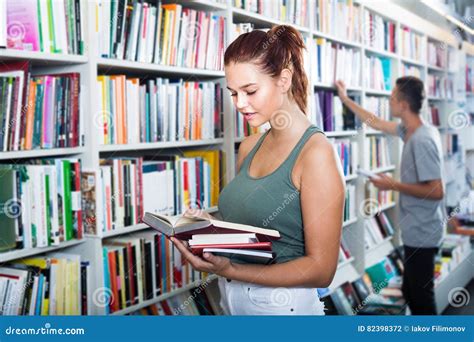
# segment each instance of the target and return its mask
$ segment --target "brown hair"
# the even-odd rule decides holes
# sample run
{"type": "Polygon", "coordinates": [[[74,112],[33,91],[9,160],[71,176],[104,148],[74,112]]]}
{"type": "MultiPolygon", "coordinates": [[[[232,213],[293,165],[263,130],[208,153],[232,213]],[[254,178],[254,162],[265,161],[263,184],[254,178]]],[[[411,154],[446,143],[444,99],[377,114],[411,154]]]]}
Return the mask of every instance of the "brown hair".
{"type": "Polygon", "coordinates": [[[306,114],[308,91],[308,79],[304,69],[303,56],[303,49],[306,48],[301,35],[295,28],[287,25],[277,25],[267,32],[256,30],[242,34],[227,47],[224,57],[224,63],[226,66],[232,63],[254,63],[260,67],[264,72],[272,77],[276,77],[280,75],[283,69],[287,68],[292,71],[293,75],[292,77],[291,94],[301,110],[306,114]]]}
{"type": "Polygon", "coordinates": [[[425,97],[425,93],[423,81],[416,77],[412,76],[405,76],[397,79],[396,82],[398,93],[398,99],[403,100],[407,102],[409,106],[411,111],[419,114],[425,97]]]}

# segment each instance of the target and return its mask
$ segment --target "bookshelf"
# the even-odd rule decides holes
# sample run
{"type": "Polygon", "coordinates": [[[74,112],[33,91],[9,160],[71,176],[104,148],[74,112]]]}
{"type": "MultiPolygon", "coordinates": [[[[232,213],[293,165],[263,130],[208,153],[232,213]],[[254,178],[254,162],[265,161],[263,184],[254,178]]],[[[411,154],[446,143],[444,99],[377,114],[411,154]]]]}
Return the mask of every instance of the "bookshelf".
{"type": "MultiPolygon", "coordinates": [[[[164,153],[189,149],[217,149],[226,152],[225,181],[230,181],[235,175],[235,155],[238,145],[244,138],[234,136],[235,128],[235,111],[229,96],[225,92],[223,97],[224,125],[223,137],[205,140],[104,145],[99,141],[100,135],[93,119],[99,104],[99,95],[96,90],[97,75],[121,74],[148,77],[182,78],[186,80],[202,80],[220,83],[225,88],[225,71],[164,65],[109,58],[99,57],[99,40],[100,32],[96,32],[95,2],[89,1],[85,13],[85,55],[64,55],[0,49],[0,62],[30,60],[34,72],[79,72],[81,76],[81,89],[83,93],[81,117],[84,124],[84,145],[79,147],[7,152],[0,152],[1,162],[48,157],[53,158],[72,156],[81,159],[83,168],[99,168],[100,159],[118,154],[122,156],[139,156],[146,153],[164,153]]],[[[368,41],[359,30],[348,35],[336,31],[330,23],[319,25],[316,16],[309,15],[308,26],[295,26],[302,34],[308,44],[309,60],[307,73],[310,78],[311,91],[308,103],[314,104],[315,90],[336,91],[331,82],[319,82],[312,78],[315,58],[314,53],[317,39],[324,39],[328,42],[360,53],[361,77],[359,84],[348,86],[348,93],[357,97],[364,107],[368,97],[388,98],[392,92],[386,89],[373,89],[364,82],[363,76],[368,72],[363,62],[365,57],[384,58],[390,62],[390,86],[403,73],[403,66],[413,66],[420,70],[421,77],[425,82],[429,73],[446,77],[456,77],[457,71],[429,63],[426,57],[428,41],[445,48],[440,52],[447,54],[456,45],[455,36],[391,3],[355,1],[354,6],[359,10],[358,27],[364,26],[363,13],[368,12],[378,16],[394,25],[396,41],[394,51],[387,51],[371,43],[370,33],[368,41]],[[421,44],[421,57],[403,53],[400,49],[402,36],[398,33],[403,27],[414,33],[421,44]]],[[[363,178],[353,174],[345,176],[345,181],[356,186],[357,217],[343,222],[343,235],[346,239],[352,258],[338,266],[331,290],[347,281],[352,281],[363,275],[366,268],[381,260],[399,241],[398,233],[368,251],[364,249],[364,218],[359,209],[365,198],[363,178]]],[[[104,233],[101,237],[86,235],[83,240],[69,241],[58,246],[15,251],[0,254],[0,261],[4,262],[57,250],[80,254],[91,263],[91,271],[94,275],[91,286],[92,294],[104,289],[104,275],[102,255],[103,240],[110,238],[140,232],[147,229],[145,225],[139,224],[104,233]]],[[[202,0],[185,1],[181,0],[175,2],[187,7],[224,16],[226,20],[226,43],[233,41],[233,23],[252,23],[257,28],[268,28],[285,22],[233,6],[233,0],[214,1],[202,0]]],[[[369,161],[363,152],[371,135],[384,137],[383,133],[372,131],[364,124],[354,129],[325,132],[327,136],[336,140],[347,139],[359,143],[358,165],[368,169],[369,161]]],[[[397,138],[389,140],[391,165],[375,169],[374,172],[394,172],[394,177],[399,178],[399,161],[402,144],[397,138]]],[[[114,315],[124,315],[172,296],[200,284],[196,282],[128,308],[115,312],[114,315]]],[[[441,116],[446,115],[454,105],[445,98],[429,96],[425,104],[434,103],[439,104],[441,116]]],[[[380,207],[396,225],[398,214],[396,203],[380,207]]],[[[105,314],[104,307],[92,302],[91,313],[95,315],[105,314]]],[[[317,13],[317,1],[308,1],[308,14],[317,13]]],[[[436,294],[441,298],[447,286],[440,286],[436,294]]],[[[448,118],[442,116],[441,121],[445,127],[448,118]]],[[[218,208],[212,207],[206,210],[214,213],[218,208]]],[[[445,280],[444,284],[458,279],[453,276],[452,280],[445,280]]],[[[474,60],[474,52],[468,57],[474,60]]],[[[474,91],[466,96],[473,97],[474,91]]],[[[472,45],[465,50],[472,51],[472,45]]],[[[214,275],[207,280],[215,280],[214,275]]]]}

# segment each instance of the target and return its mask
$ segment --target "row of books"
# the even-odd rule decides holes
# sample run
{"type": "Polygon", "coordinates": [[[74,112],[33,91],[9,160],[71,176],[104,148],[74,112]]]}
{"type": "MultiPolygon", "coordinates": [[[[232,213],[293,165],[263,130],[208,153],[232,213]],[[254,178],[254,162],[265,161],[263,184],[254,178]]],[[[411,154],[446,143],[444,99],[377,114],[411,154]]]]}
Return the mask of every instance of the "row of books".
{"type": "Polygon", "coordinates": [[[364,60],[365,66],[365,71],[364,83],[366,87],[373,90],[382,91],[387,91],[391,90],[392,84],[391,85],[392,80],[391,61],[389,58],[372,56],[365,56],[364,60]]]}
{"type": "Polygon", "coordinates": [[[363,20],[361,28],[362,41],[369,46],[376,49],[394,53],[396,52],[396,23],[389,21],[374,13],[366,10],[363,15],[363,20]]]}
{"type": "Polygon", "coordinates": [[[343,105],[339,97],[331,90],[316,90],[314,94],[314,100],[315,102],[313,111],[310,120],[319,127],[323,128],[326,132],[347,130],[351,130],[355,129],[356,123],[355,115],[347,107],[343,105]]]}
{"type": "Polygon", "coordinates": [[[81,255],[61,253],[50,253],[45,256],[21,259],[0,267],[0,315],[7,315],[86,315],[90,314],[92,296],[90,287],[92,276],[89,261],[83,260],[81,255]]]}
{"type": "Polygon", "coordinates": [[[454,86],[453,81],[450,77],[441,75],[433,74],[429,73],[427,76],[427,80],[428,96],[440,98],[445,99],[452,99],[454,92],[454,86]]]}
{"type": "Polygon", "coordinates": [[[365,220],[364,221],[365,234],[364,235],[365,249],[369,249],[382,243],[388,237],[392,236],[394,233],[393,227],[390,221],[383,211],[377,215],[372,217],[365,220]]]}
{"type": "Polygon", "coordinates": [[[24,0],[3,0],[0,5],[0,12],[6,13],[5,17],[6,21],[2,21],[0,25],[4,26],[0,31],[6,32],[6,37],[0,40],[0,47],[29,51],[38,51],[47,53],[70,54],[83,54],[85,49],[84,45],[85,29],[85,8],[87,4],[78,0],[40,0],[36,1],[24,0]]]}
{"type": "MultiPolygon", "coordinates": [[[[364,211],[367,216],[372,216],[376,214],[380,211],[382,207],[395,203],[395,199],[393,191],[389,190],[381,190],[374,186],[371,182],[367,182],[365,186],[365,198],[366,198],[365,202],[364,211]]],[[[393,176],[389,173],[386,173],[390,176],[393,176]]]]}
{"type": "Polygon", "coordinates": [[[350,259],[352,256],[344,240],[345,239],[341,239],[341,244],[339,248],[338,264],[340,264],[346,261],[350,260],[350,259]]]}
{"type": "Polygon", "coordinates": [[[369,136],[368,139],[368,144],[366,145],[368,149],[366,152],[366,156],[368,156],[369,162],[369,168],[374,169],[384,167],[391,166],[391,161],[389,151],[389,146],[386,137],[380,136],[369,136]]]}
{"type": "Polygon", "coordinates": [[[268,1],[246,0],[233,0],[233,6],[237,8],[263,15],[263,16],[279,20],[291,24],[309,28],[309,0],[284,0],[268,1]]]}
{"type": "Polygon", "coordinates": [[[320,82],[326,84],[334,84],[335,80],[344,79],[347,86],[352,87],[360,87],[361,83],[361,53],[359,49],[350,48],[340,44],[334,43],[323,38],[319,38],[315,40],[313,56],[314,54],[315,58],[312,79],[316,82],[320,82]]]}
{"type": "Polygon", "coordinates": [[[83,235],[83,229],[81,201],[81,186],[80,182],[81,172],[80,160],[75,159],[56,159],[52,160],[42,160],[31,162],[37,164],[0,164],[0,182],[2,190],[0,196],[0,200],[4,205],[5,210],[0,211],[1,233],[0,245],[3,252],[14,248],[25,249],[58,245],[62,242],[74,239],[81,239],[83,235]]]}
{"type": "Polygon", "coordinates": [[[401,75],[404,76],[414,76],[420,78],[418,79],[423,79],[422,75],[422,71],[421,68],[417,67],[418,66],[411,65],[404,63],[402,63],[401,70],[401,75]]]}
{"type": "Polygon", "coordinates": [[[187,208],[198,209],[209,208],[216,205],[221,183],[220,160],[220,151],[186,151],[181,155],[155,156],[136,158],[115,158],[102,160],[99,170],[84,170],[82,175],[83,189],[83,200],[85,228],[86,233],[100,236],[107,232],[118,230],[125,227],[141,223],[144,212],[174,215],[184,212],[187,208]]]}
{"type": "Polygon", "coordinates": [[[458,134],[454,133],[447,133],[441,135],[442,146],[443,150],[443,155],[447,156],[451,156],[459,151],[460,148],[459,143],[459,138],[458,134]]]}
{"type": "Polygon", "coordinates": [[[345,197],[344,209],[343,214],[343,222],[346,222],[357,218],[356,192],[356,187],[354,184],[350,183],[346,184],[345,197]]]}
{"type": "Polygon", "coordinates": [[[242,138],[250,136],[250,135],[264,132],[265,130],[269,128],[269,125],[264,125],[257,127],[253,127],[249,125],[249,124],[241,113],[237,111],[235,111],[235,137],[238,138],[242,138]]]}
{"type": "Polygon", "coordinates": [[[317,30],[333,36],[339,38],[354,42],[359,42],[361,37],[360,24],[361,11],[360,6],[355,5],[353,0],[345,0],[341,1],[331,0],[316,0],[315,15],[316,21],[315,26],[317,30]]]}
{"type": "Polygon", "coordinates": [[[472,94],[474,94],[474,57],[468,56],[466,56],[466,65],[465,69],[466,83],[466,92],[472,94]]]}
{"type": "Polygon", "coordinates": [[[441,125],[440,118],[440,111],[439,106],[434,104],[430,104],[427,113],[427,120],[430,124],[438,127],[441,125]]]}
{"type": "Polygon", "coordinates": [[[424,43],[423,36],[415,32],[411,29],[409,27],[403,26],[400,31],[400,51],[402,56],[421,62],[424,60],[424,43]]]}
{"type": "Polygon", "coordinates": [[[196,281],[204,279],[207,275],[194,270],[181,256],[179,251],[170,240],[163,235],[153,231],[142,231],[126,237],[107,239],[104,245],[103,250],[104,276],[106,301],[106,314],[112,313],[157,297],[161,294],[166,293],[196,281]]]}
{"type": "Polygon", "coordinates": [[[150,315],[159,316],[171,315],[176,316],[183,315],[187,316],[206,315],[223,315],[222,307],[221,309],[218,296],[219,290],[215,281],[205,281],[199,286],[193,289],[175,295],[167,299],[134,312],[132,315],[142,315],[146,316],[150,315]]]}
{"type": "Polygon", "coordinates": [[[223,130],[223,96],[221,84],[212,82],[189,82],[182,79],[176,80],[161,78],[142,80],[121,75],[108,76],[102,75],[97,78],[99,98],[99,106],[94,120],[99,129],[101,136],[100,141],[104,144],[128,144],[146,142],[181,141],[211,139],[221,137],[223,130]]]}
{"type": "Polygon", "coordinates": [[[178,4],[162,4],[158,0],[155,5],[147,2],[137,1],[125,1],[113,2],[100,0],[97,15],[99,38],[99,53],[100,57],[122,59],[147,63],[194,68],[217,70],[223,70],[223,54],[226,44],[226,27],[225,18],[211,12],[199,11],[184,7],[178,4]]]}
{"type": "Polygon", "coordinates": [[[327,289],[317,289],[325,305],[325,315],[397,315],[404,314],[404,310],[405,302],[402,296],[401,289],[401,277],[403,273],[401,258],[398,252],[394,250],[386,257],[381,261],[372,267],[367,269],[363,276],[357,279],[353,283],[346,282],[331,292],[327,289]]]}
{"type": "Polygon", "coordinates": [[[0,68],[0,151],[11,151],[68,147],[76,147],[82,144],[82,130],[80,116],[80,73],[72,73],[31,76],[29,62],[14,62],[12,63],[4,63],[0,68]]]}
{"type": "Polygon", "coordinates": [[[358,167],[358,160],[359,156],[358,147],[358,142],[347,139],[329,139],[332,144],[340,159],[343,172],[344,176],[355,175],[357,171],[358,167]]]}
{"type": "Polygon", "coordinates": [[[428,65],[434,66],[442,68],[446,68],[447,64],[447,60],[446,47],[443,43],[432,41],[428,41],[427,48],[427,61],[428,65]]]}
{"type": "Polygon", "coordinates": [[[447,234],[444,238],[440,248],[439,254],[436,256],[435,263],[435,286],[443,280],[461,264],[471,253],[471,245],[468,236],[464,236],[452,234],[447,234]]]}
{"type": "Polygon", "coordinates": [[[378,117],[384,120],[388,120],[389,121],[391,120],[389,99],[387,97],[377,96],[366,96],[365,103],[365,107],[369,112],[373,113],[378,117]]]}

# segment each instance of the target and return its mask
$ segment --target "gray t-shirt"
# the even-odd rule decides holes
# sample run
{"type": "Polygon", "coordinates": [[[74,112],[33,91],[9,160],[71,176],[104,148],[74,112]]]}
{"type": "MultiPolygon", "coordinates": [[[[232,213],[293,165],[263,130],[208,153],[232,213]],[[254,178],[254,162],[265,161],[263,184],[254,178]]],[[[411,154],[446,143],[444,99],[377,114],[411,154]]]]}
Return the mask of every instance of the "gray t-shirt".
{"type": "MultiPolygon", "coordinates": [[[[400,175],[401,183],[416,183],[438,179],[444,180],[443,173],[443,158],[440,137],[439,133],[435,127],[424,124],[416,129],[409,139],[405,141],[405,129],[402,123],[397,128],[398,134],[405,142],[402,153],[400,175]]],[[[400,193],[400,216],[399,225],[401,228],[401,236],[404,244],[411,247],[439,247],[443,238],[444,230],[444,219],[443,200],[436,200],[419,198],[404,193],[400,193]]]]}

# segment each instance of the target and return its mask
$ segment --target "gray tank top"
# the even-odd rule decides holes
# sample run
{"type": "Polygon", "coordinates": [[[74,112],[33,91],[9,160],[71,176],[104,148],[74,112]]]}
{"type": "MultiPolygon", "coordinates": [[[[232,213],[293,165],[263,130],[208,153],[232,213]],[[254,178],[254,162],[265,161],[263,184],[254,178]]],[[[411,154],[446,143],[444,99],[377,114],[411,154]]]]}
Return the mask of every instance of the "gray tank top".
{"type": "MultiPolygon", "coordinates": [[[[274,172],[259,178],[249,176],[249,167],[255,155],[269,131],[263,134],[255,146],[243,161],[240,171],[235,177],[220,193],[218,204],[219,211],[225,221],[279,230],[281,238],[273,243],[273,250],[277,254],[276,263],[283,263],[304,256],[305,252],[303,225],[300,198],[300,193],[293,184],[291,177],[293,168],[298,156],[308,139],[315,133],[323,133],[318,127],[311,125],[307,129],[285,161],[274,172]]],[[[232,262],[245,263],[237,257],[233,257],[232,262]]]]}

